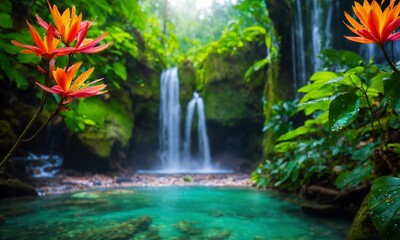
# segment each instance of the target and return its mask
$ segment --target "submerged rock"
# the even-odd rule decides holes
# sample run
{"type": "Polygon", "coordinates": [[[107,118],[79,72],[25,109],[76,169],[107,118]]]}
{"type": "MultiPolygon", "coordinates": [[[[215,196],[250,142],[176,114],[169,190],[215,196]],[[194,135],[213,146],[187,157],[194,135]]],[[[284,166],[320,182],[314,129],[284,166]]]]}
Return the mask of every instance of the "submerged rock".
{"type": "Polygon", "coordinates": [[[228,239],[231,233],[230,230],[226,229],[221,230],[219,229],[215,230],[214,230],[208,234],[207,235],[205,239],[214,240],[221,240],[228,239]]]}
{"type": "Polygon", "coordinates": [[[158,229],[154,227],[151,227],[148,231],[139,233],[132,238],[130,239],[135,240],[161,240],[161,237],[159,236],[158,229]]]}
{"type": "Polygon", "coordinates": [[[45,205],[46,208],[54,208],[65,207],[74,206],[87,207],[91,207],[99,205],[107,204],[110,202],[106,199],[68,199],[70,200],[60,201],[56,202],[45,205]]]}
{"type": "Polygon", "coordinates": [[[180,221],[175,224],[174,225],[174,226],[179,232],[184,234],[187,235],[192,236],[201,235],[202,231],[198,228],[197,228],[193,222],[188,221],[184,220],[185,221],[180,221]]]}
{"type": "Polygon", "coordinates": [[[5,223],[5,219],[1,214],[0,216],[0,225],[4,224],[5,223]]]}
{"type": "Polygon", "coordinates": [[[78,192],[80,193],[76,193],[71,196],[71,198],[80,199],[96,199],[101,197],[100,194],[92,192],[78,192]]]}
{"type": "MultiPolygon", "coordinates": [[[[137,239],[141,239],[139,233],[143,233],[146,235],[149,227],[152,222],[151,218],[147,216],[137,218],[112,226],[100,226],[97,228],[90,229],[81,233],[81,234],[73,239],[81,239],[92,240],[103,239],[116,240],[137,239]]],[[[153,233],[149,236],[152,238],[143,238],[146,239],[152,239],[157,240],[158,232],[157,233],[152,230],[147,233],[153,233]]]]}

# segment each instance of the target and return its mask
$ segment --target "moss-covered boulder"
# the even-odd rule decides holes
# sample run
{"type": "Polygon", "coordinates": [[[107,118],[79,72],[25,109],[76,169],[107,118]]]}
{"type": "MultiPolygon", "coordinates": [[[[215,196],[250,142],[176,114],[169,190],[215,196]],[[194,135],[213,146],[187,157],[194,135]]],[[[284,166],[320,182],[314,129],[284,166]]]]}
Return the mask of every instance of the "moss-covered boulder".
{"type": "Polygon", "coordinates": [[[65,156],[65,167],[83,170],[99,170],[111,168],[119,168],[112,164],[119,161],[120,151],[127,147],[131,138],[134,124],[133,106],[128,94],[122,90],[112,90],[109,97],[95,97],[87,99],[79,103],[74,114],[65,116],[65,120],[67,124],[72,124],[69,128],[74,128],[73,124],[83,124],[83,130],[79,130],[71,136],[67,144],[67,148],[65,156]]]}
{"type": "Polygon", "coordinates": [[[179,64],[178,69],[178,74],[180,82],[180,101],[184,108],[186,103],[192,98],[193,94],[193,93],[196,89],[196,71],[194,66],[192,62],[186,59],[179,64]]]}
{"type": "Polygon", "coordinates": [[[158,137],[159,113],[160,89],[160,77],[163,69],[155,69],[143,68],[139,71],[135,72],[135,78],[136,80],[130,83],[131,98],[134,104],[132,110],[135,116],[134,125],[135,125],[132,138],[130,142],[130,150],[128,153],[128,157],[132,162],[131,166],[137,169],[142,168],[150,164],[151,160],[157,159],[158,137]]]}
{"type": "Polygon", "coordinates": [[[375,239],[380,239],[379,235],[374,226],[369,214],[368,198],[368,194],[364,199],[360,207],[358,212],[354,218],[346,237],[347,240],[354,240],[375,239]]]}

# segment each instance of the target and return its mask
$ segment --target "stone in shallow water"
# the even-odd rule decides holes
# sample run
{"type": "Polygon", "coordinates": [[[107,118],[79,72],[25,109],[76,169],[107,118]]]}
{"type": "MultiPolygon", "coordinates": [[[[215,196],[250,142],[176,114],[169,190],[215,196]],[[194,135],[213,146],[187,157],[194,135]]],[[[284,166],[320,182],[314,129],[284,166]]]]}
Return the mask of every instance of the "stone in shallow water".
{"type": "Polygon", "coordinates": [[[197,228],[193,222],[188,221],[184,220],[185,221],[180,221],[175,224],[174,225],[177,230],[178,231],[186,235],[193,236],[199,235],[203,232],[198,228],[197,228]]]}
{"type": "Polygon", "coordinates": [[[221,230],[222,229],[216,229],[207,234],[207,235],[205,239],[214,240],[223,240],[228,239],[231,233],[229,230],[225,229],[221,230]]]}
{"type": "Polygon", "coordinates": [[[138,239],[142,238],[138,238],[143,234],[147,235],[146,237],[151,237],[143,239],[149,239],[158,240],[157,235],[158,237],[158,231],[152,230],[154,231],[149,231],[150,235],[146,234],[149,227],[152,222],[151,218],[147,216],[143,216],[138,218],[132,219],[122,223],[111,226],[100,226],[97,228],[93,228],[83,232],[78,235],[75,239],[84,239],[91,240],[104,239],[115,240],[138,239]]]}
{"type": "Polygon", "coordinates": [[[72,206],[89,207],[94,207],[99,205],[108,204],[109,202],[109,200],[105,199],[82,199],[76,198],[78,199],[72,199],[60,201],[58,201],[44,205],[46,206],[43,207],[51,209],[50,208],[68,207],[72,206]]]}
{"type": "MultiPolygon", "coordinates": [[[[107,191],[102,194],[109,195],[116,195],[129,194],[133,194],[134,192],[133,190],[125,189],[114,189],[116,190],[107,191]]],[[[99,194],[101,194],[100,192],[99,194]]]]}
{"type": "Polygon", "coordinates": [[[76,193],[71,196],[71,198],[80,199],[96,199],[101,197],[101,195],[95,192],[78,192],[80,193],[76,193]]]}

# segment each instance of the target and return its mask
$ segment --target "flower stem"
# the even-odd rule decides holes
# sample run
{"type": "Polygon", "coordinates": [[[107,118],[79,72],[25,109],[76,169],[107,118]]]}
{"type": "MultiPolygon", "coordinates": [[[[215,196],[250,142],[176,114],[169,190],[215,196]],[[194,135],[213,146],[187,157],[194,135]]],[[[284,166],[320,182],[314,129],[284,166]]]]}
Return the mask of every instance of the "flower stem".
{"type": "MultiPolygon", "coordinates": [[[[372,107],[367,94],[367,90],[363,90],[365,89],[361,87],[362,93],[363,93],[365,98],[368,105],[369,110],[372,116],[372,119],[376,119],[376,122],[377,120],[381,132],[382,140],[381,144],[384,146],[385,150],[389,149],[388,148],[385,135],[385,132],[379,119],[372,107]]],[[[392,164],[387,157],[387,155],[382,152],[380,152],[380,154],[383,159],[386,163],[387,167],[396,175],[397,175],[397,171],[395,167],[392,164]]],[[[372,120],[371,124],[373,139],[376,140],[374,136],[374,123],[372,120]]]]}
{"type": "MultiPolygon", "coordinates": [[[[40,102],[40,104],[34,115],[33,115],[31,119],[12,147],[5,157],[1,160],[0,164],[0,168],[1,170],[9,159],[14,153],[21,144],[26,135],[32,127],[35,122],[40,115],[43,110],[47,97],[47,92],[43,91],[40,102]]],[[[51,79],[51,78],[50,74],[47,74],[46,81],[46,86],[49,86],[51,79]]]]}
{"type": "Polygon", "coordinates": [[[22,140],[24,141],[24,142],[32,140],[44,127],[50,120],[54,118],[54,116],[55,116],[60,112],[62,105],[63,99],[58,105],[56,109],[49,117],[41,126],[30,138],[22,140]]]}
{"type": "Polygon", "coordinates": [[[22,142],[24,138],[33,125],[34,123],[40,115],[44,107],[44,104],[46,100],[46,92],[44,92],[42,96],[41,102],[38,108],[30,121],[25,128],[16,141],[13,146],[8,153],[3,159],[0,163],[0,169],[2,169],[3,168],[5,164],[14,153],[20,145],[22,142]]]}
{"type": "Polygon", "coordinates": [[[383,45],[381,46],[380,47],[380,48],[382,51],[387,62],[394,72],[398,73],[399,75],[400,73],[399,71],[390,59],[383,45]]]}

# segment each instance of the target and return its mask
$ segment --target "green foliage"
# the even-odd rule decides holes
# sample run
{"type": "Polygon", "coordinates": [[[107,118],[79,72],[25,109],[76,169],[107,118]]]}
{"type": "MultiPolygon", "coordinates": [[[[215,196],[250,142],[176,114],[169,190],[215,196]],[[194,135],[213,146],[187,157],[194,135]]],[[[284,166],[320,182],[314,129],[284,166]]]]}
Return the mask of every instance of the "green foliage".
{"type": "MultiPolygon", "coordinates": [[[[281,101],[273,105],[272,110],[272,116],[264,122],[263,132],[269,131],[273,131],[276,138],[278,138],[284,134],[292,130],[293,128],[293,122],[292,117],[296,114],[297,110],[297,106],[298,100],[290,101],[283,102],[281,101]]],[[[264,107],[267,103],[264,97],[263,102],[264,107]]]]}
{"type": "Polygon", "coordinates": [[[381,235],[385,239],[399,239],[400,237],[400,193],[400,179],[395,177],[384,176],[377,179],[374,183],[371,188],[371,193],[369,197],[369,201],[370,211],[371,218],[376,228],[381,235]]]}
{"type": "Polygon", "coordinates": [[[352,92],[342,94],[338,96],[333,100],[329,106],[329,125],[331,131],[339,131],[344,128],[351,124],[357,118],[360,108],[360,101],[359,96],[352,92]]]}
{"type": "MultiPolygon", "coordinates": [[[[273,151],[265,162],[258,167],[252,174],[252,178],[258,186],[267,187],[278,187],[290,189],[298,189],[312,180],[317,181],[321,175],[336,180],[327,185],[334,184],[338,189],[350,188],[364,182],[373,181],[375,164],[373,160],[377,148],[380,148],[380,140],[376,137],[383,133],[374,131],[381,125],[397,121],[396,114],[385,115],[387,105],[383,95],[384,86],[390,86],[398,76],[387,74],[386,68],[376,65],[372,62],[364,63],[357,54],[346,51],[325,50],[322,55],[325,65],[325,70],[315,73],[311,76],[309,84],[297,90],[304,94],[298,105],[297,111],[302,112],[308,117],[302,125],[283,134],[280,133],[280,128],[285,128],[286,122],[282,122],[280,127],[278,121],[273,128],[268,124],[266,130],[276,133],[277,142],[273,151]],[[311,165],[304,164],[302,159],[295,156],[306,156],[311,165]],[[377,120],[372,120],[375,115],[382,116],[377,120]],[[368,143],[373,135],[375,136],[373,143],[368,143]],[[337,71],[329,71],[330,67],[337,71]],[[320,143],[312,145],[316,142],[320,143]]],[[[396,105],[398,94],[393,93],[394,100],[388,100],[394,109],[396,105]]],[[[390,145],[395,150],[397,145],[390,145]]],[[[273,113],[271,119],[277,118],[273,113]]]]}

